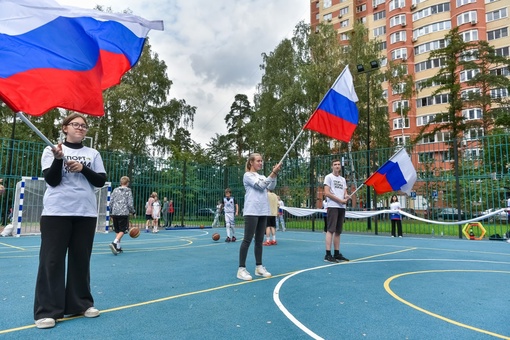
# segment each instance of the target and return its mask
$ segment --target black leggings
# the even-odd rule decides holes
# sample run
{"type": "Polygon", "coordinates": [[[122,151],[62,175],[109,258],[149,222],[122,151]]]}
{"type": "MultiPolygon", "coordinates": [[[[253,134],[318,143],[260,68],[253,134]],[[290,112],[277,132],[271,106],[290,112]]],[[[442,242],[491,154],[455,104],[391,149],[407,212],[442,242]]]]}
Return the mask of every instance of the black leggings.
{"type": "Polygon", "coordinates": [[[255,234],[255,241],[254,250],[256,265],[262,265],[262,251],[263,247],[262,245],[265,233],[267,222],[267,216],[245,216],[244,219],[245,224],[244,233],[244,237],[240,247],[239,258],[239,267],[246,267],[246,260],[249,247],[255,234]]]}
{"type": "Polygon", "coordinates": [[[401,220],[391,220],[391,235],[393,236],[397,236],[395,233],[397,228],[398,234],[398,236],[402,236],[402,224],[401,220]]]}

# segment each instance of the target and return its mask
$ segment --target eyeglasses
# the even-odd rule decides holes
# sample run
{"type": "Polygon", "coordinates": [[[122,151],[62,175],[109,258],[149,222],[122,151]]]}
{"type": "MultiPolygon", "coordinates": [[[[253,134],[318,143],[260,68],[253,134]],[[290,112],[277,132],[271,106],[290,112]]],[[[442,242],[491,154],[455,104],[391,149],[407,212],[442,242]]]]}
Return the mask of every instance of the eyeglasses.
{"type": "Polygon", "coordinates": [[[89,126],[85,124],[81,124],[76,122],[72,122],[66,125],[71,126],[75,129],[78,129],[79,128],[83,130],[88,130],[89,126]]]}

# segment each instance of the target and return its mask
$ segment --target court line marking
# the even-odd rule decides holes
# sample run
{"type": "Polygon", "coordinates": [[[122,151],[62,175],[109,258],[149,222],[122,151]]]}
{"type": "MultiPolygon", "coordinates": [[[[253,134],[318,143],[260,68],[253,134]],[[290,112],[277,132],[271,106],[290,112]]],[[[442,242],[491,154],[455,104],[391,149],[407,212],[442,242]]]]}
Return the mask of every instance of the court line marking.
{"type": "Polygon", "coordinates": [[[491,273],[499,273],[510,274],[510,271],[484,270],[426,270],[424,271],[410,272],[398,274],[391,277],[387,279],[384,283],[384,287],[387,292],[394,298],[400,302],[408,306],[421,312],[444,321],[455,325],[461,327],[465,328],[481,333],[504,339],[509,339],[509,337],[495,333],[490,331],[475,327],[450,319],[438,314],[432,312],[423,308],[419,307],[397,295],[390,287],[391,282],[396,279],[406,276],[411,275],[434,273],[459,272],[491,273]]]}
{"type": "Polygon", "coordinates": [[[384,256],[393,255],[399,253],[415,250],[417,249],[413,247],[408,249],[400,250],[392,252],[374,255],[358,259],[352,261],[326,265],[304,269],[295,272],[279,281],[273,291],[273,299],[276,305],[289,320],[305,333],[314,339],[321,340],[325,339],[315,333],[298,320],[293,314],[289,312],[287,308],[282,303],[279,296],[281,288],[286,281],[291,278],[299,274],[310,271],[340,265],[348,265],[355,262],[363,261],[367,259],[379,257],[384,256]]]}

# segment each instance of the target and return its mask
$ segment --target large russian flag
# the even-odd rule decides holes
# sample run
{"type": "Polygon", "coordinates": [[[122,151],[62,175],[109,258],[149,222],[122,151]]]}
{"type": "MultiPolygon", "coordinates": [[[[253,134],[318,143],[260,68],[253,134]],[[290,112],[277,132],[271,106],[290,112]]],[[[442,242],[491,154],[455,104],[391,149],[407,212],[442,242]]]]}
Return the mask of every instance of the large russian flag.
{"type": "Polygon", "coordinates": [[[92,115],[100,116],[104,114],[102,91],[119,83],[122,75],[135,65],[141,54],[146,36],[151,29],[163,30],[163,21],[151,21],[129,14],[116,14],[73,7],[64,7],[52,0],[0,0],[0,98],[14,111],[21,111],[38,117],[53,108],[60,107],[92,115]]]}
{"type": "Polygon", "coordinates": [[[388,192],[396,191],[400,190],[410,195],[412,189],[417,178],[417,174],[410,158],[404,148],[402,148],[365,181],[365,184],[369,186],[373,186],[377,194],[382,194],[388,192]]]}
{"type": "Polygon", "coordinates": [[[346,66],[327,93],[304,127],[304,129],[313,130],[332,138],[340,140],[345,142],[349,142],[358,123],[358,110],[356,104],[358,98],[355,92],[352,75],[346,66]]]}

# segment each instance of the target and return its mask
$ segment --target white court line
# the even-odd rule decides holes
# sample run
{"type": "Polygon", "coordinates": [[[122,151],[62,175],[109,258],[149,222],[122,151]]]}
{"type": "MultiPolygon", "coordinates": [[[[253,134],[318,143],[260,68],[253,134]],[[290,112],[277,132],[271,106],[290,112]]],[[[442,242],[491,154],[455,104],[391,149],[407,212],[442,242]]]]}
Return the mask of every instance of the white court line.
{"type": "Polygon", "coordinates": [[[294,317],[282,303],[279,297],[280,289],[287,280],[299,274],[310,271],[329,267],[333,266],[344,265],[363,264],[385,262],[419,261],[426,261],[435,262],[439,261],[450,262],[466,262],[481,263],[504,264],[510,265],[510,262],[493,261],[485,260],[440,259],[422,258],[424,259],[395,259],[373,260],[365,260],[361,259],[348,262],[344,262],[337,264],[332,264],[309,268],[295,272],[285,277],[277,283],[273,292],[273,299],[275,303],[285,316],[300,329],[312,338],[319,340],[325,340],[315,333],[294,317]]]}

